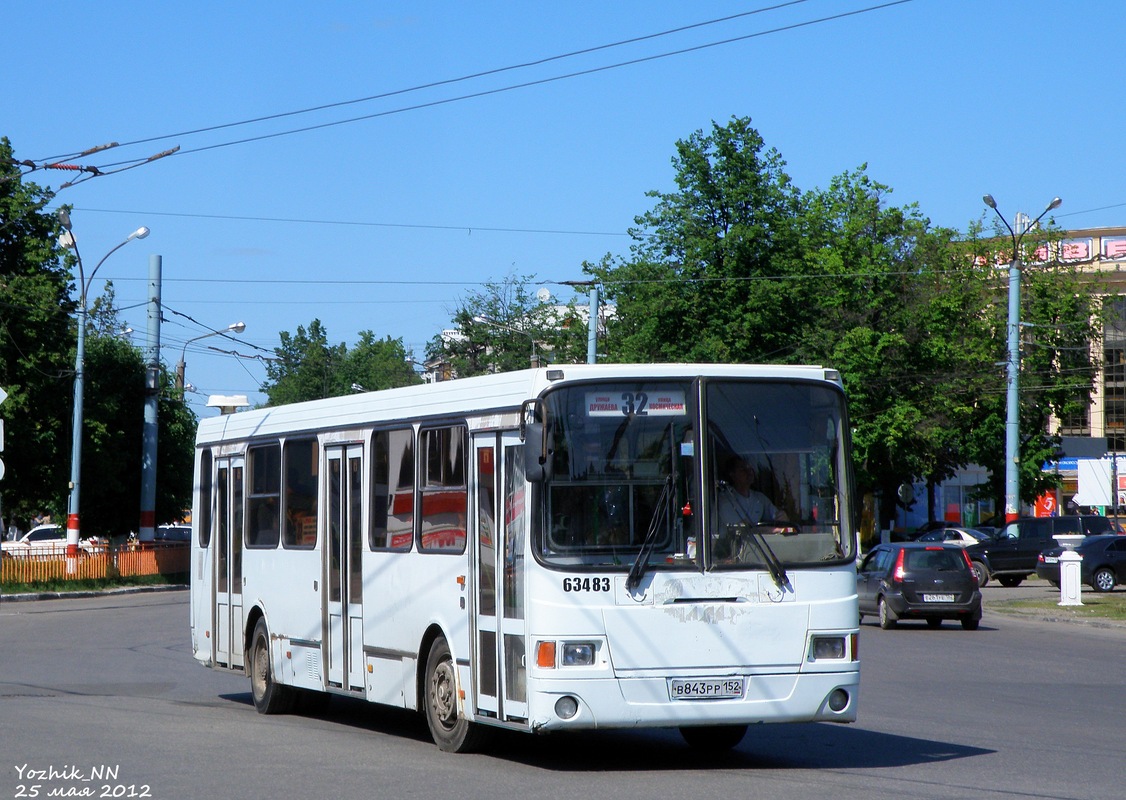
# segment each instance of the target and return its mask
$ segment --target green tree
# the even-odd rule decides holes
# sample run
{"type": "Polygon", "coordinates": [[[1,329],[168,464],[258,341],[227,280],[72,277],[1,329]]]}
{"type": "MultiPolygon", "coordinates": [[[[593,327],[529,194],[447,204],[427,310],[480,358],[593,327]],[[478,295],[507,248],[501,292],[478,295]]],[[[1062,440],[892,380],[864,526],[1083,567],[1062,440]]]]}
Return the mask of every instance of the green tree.
{"type": "Polygon", "coordinates": [[[8,138],[0,138],[0,384],[10,395],[0,409],[0,416],[5,420],[4,477],[0,483],[0,504],[5,522],[23,525],[38,512],[62,513],[66,502],[61,502],[69,460],[69,425],[73,376],[73,350],[66,347],[75,338],[68,314],[74,309],[69,294],[69,277],[62,248],[55,241],[61,230],[55,217],[40,210],[54,197],[52,193],[30,181],[23,181],[8,138]]]}
{"type": "Polygon", "coordinates": [[[266,364],[268,380],[262,387],[270,406],[344,395],[356,392],[355,385],[370,391],[414,384],[421,381],[410,366],[409,357],[401,339],[377,339],[371,331],[362,331],[356,347],[350,351],[345,343],[329,345],[327,331],[319,319],[314,319],[307,328],[299,325],[295,334],[280,332],[281,345],[275,350],[276,358],[266,364]]]}
{"type": "Polygon", "coordinates": [[[373,332],[366,330],[360,332],[356,345],[347,352],[343,368],[344,379],[349,387],[360,386],[369,391],[373,391],[421,383],[421,378],[413,369],[410,358],[401,338],[394,339],[389,336],[378,340],[373,332]]]}
{"type": "Polygon", "coordinates": [[[978,411],[973,392],[980,380],[992,378],[990,330],[982,311],[992,299],[991,276],[960,252],[955,231],[931,228],[916,206],[901,208],[885,203],[891,189],[870,179],[862,168],[835,178],[826,190],[807,193],[808,270],[820,290],[811,301],[800,359],[838,367],[849,394],[860,489],[883,496],[881,524],[892,521],[899,484],[921,481],[936,485],[970,462],[961,438],[963,429],[974,424],[978,411]]]}
{"type": "MultiPolygon", "coordinates": [[[[114,304],[112,284],[107,286],[106,293],[92,304],[85,352],[84,435],[80,501],[83,533],[119,537],[138,530],[141,498],[141,459],[143,447],[146,366],[143,354],[119,333],[123,327],[114,304]]],[[[194,444],[196,417],[175,391],[173,375],[161,368],[157,412],[157,438],[158,442],[155,511],[158,524],[179,518],[191,504],[194,444]]]]}
{"type": "Polygon", "coordinates": [[[676,192],[648,192],[656,201],[653,209],[637,217],[631,259],[587,267],[601,280],[616,309],[615,321],[606,334],[609,359],[623,361],[756,362],[786,360],[794,350],[795,332],[807,311],[808,282],[793,280],[804,275],[802,222],[803,198],[784,171],[785,163],[776,150],[768,149],[748,119],[733,119],[726,127],[714,123],[708,135],[700,131],[677,143],[674,161],[676,192]]]}
{"type": "Polygon", "coordinates": [[[564,306],[555,302],[554,296],[529,292],[533,276],[510,276],[499,283],[486,283],[484,291],[472,291],[454,308],[451,330],[433,338],[427,347],[427,359],[441,361],[448,365],[451,375],[462,377],[529,368],[533,351],[542,363],[575,363],[586,360],[586,322],[572,301],[564,306]]]}
{"type": "MultiPolygon", "coordinates": [[[[584,265],[584,270],[601,281],[616,307],[606,346],[612,361],[817,362],[840,369],[849,397],[861,490],[883,496],[883,523],[893,518],[898,485],[920,481],[936,484],[970,463],[980,463],[1002,477],[1004,378],[996,363],[1004,360],[1005,290],[977,229],[966,238],[951,230],[932,227],[916,206],[897,207],[886,202],[891,189],[871,179],[863,166],[834,178],[827,189],[801,192],[785,173],[782,157],[766,145],[747,119],[736,119],[676,143],[674,193],[650,192],[655,207],[637,219],[631,256],[584,265]]],[[[1037,470],[1054,443],[1045,433],[1048,417],[1065,418],[1083,408],[1090,392],[1091,358],[1083,344],[1097,339],[1090,286],[1074,271],[1054,263],[1027,275],[1023,320],[1044,326],[1034,352],[1026,352],[1024,367],[1037,390],[1022,393],[1023,465],[1022,498],[1032,499],[1050,478],[1037,470]]]]}

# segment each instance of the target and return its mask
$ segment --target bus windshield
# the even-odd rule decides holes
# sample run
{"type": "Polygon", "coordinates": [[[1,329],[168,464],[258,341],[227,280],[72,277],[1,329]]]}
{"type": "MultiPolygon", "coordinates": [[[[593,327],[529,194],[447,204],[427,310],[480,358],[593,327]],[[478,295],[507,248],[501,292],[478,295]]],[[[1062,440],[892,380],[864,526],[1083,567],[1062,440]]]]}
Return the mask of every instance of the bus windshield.
{"type": "Polygon", "coordinates": [[[855,557],[850,506],[843,393],[828,385],[796,382],[716,381],[705,384],[706,431],[705,458],[710,562],[717,565],[769,567],[772,560],[785,564],[803,565],[850,561],[855,557]]]}
{"type": "Polygon", "coordinates": [[[784,576],[782,565],[842,563],[854,557],[845,508],[847,470],[842,445],[843,395],[826,384],[778,381],[710,380],[699,382],[650,381],[586,384],[561,388],[545,395],[552,453],[551,477],[544,485],[544,514],[536,531],[537,556],[548,565],[607,568],[716,569],[761,568],[784,576]]]}

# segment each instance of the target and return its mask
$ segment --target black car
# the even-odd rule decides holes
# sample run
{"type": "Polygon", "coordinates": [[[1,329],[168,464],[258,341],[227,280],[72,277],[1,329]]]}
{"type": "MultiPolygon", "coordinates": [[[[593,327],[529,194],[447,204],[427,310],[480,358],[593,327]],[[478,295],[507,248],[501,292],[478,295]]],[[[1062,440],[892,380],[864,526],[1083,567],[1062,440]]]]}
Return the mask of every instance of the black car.
{"type": "MultiPolygon", "coordinates": [[[[1126,583],[1126,536],[1110,534],[1087,537],[1076,549],[1082,560],[1080,572],[1082,583],[1089,585],[1097,592],[1111,592],[1118,583],[1126,583]]],[[[1039,555],[1036,568],[1037,575],[1058,586],[1060,582],[1060,571],[1059,558],[1063,550],[1062,546],[1045,550],[1039,555]]]]}
{"type": "Polygon", "coordinates": [[[191,528],[189,525],[177,524],[171,524],[158,527],[154,533],[154,540],[165,542],[177,542],[190,543],[191,539],[191,528]]]}
{"type": "Polygon", "coordinates": [[[977,630],[982,614],[982,599],[977,580],[962,546],[910,542],[882,544],[873,549],[863,560],[858,568],[857,588],[861,621],[866,613],[876,615],[882,629],[892,628],[899,619],[924,619],[930,627],[940,627],[944,619],[958,619],[965,630],[977,630]]]}
{"type": "Polygon", "coordinates": [[[1109,533],[1115,529],[1110,518],[1094,515],[1072,515],[1056,517],[1021,518],[1006,525],[992,541],[966,547],[980,586],[985,587],[992,578],[997,578],[1002,586],[1015,587],[1036,571],[1038,557],[1041,551],[1056,546],[1053,536],[1061,534],[1080,534],[1088,536],[1109,533]]]}

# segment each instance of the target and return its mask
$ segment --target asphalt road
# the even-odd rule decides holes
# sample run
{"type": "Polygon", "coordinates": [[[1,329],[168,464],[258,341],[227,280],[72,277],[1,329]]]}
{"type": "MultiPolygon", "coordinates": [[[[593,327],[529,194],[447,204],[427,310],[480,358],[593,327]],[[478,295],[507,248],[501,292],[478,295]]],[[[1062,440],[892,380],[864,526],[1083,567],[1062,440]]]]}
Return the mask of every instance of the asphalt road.
{"type": "Polygon", "coordinates": [[[430,798],[442,796],[504,800],[533,797],[618,798],[762,797],[770,800],[916,798],[1117,800],[1123,796],[1120,740],[1126,682],[1126,629],[1050,623],[989,613],[990,586],[982,628],[971,633],[951,624],[936,631],[912,622],[884,632],[867,620],[861,633],[862,681],[860,722],[852,726],[815,724],[755,727],[735,752],[706,757],[686,748],[674,732],[624,731],[550,737],[502,736],[485,755],[457,756],[441,753],[429,741],[424,723],[414,715],[336,699],[322,712],[304,716],[261,717],[253,711],[245,677],[205,670],[192,660],[187,637],[187,594],[178,592],[17,603],[0,600],[0,798],[62,796],[184,798],[430,798]]]}

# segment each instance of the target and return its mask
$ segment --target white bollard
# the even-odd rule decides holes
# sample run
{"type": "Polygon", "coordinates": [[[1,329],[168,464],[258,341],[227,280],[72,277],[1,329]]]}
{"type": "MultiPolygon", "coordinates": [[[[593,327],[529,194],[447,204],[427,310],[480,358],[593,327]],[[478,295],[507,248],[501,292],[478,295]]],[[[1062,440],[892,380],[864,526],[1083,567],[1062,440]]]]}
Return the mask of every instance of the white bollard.
{"type": "Polygon", "coordinates": [[[1053,536],[1064,549],[1059,558],[1060,576],[1060,606],[1083,606],[1082,599],[1081,568],[1082,558],[1074,549],[1085,537],[1081,535],[1070,534],[1053,536]]]}

